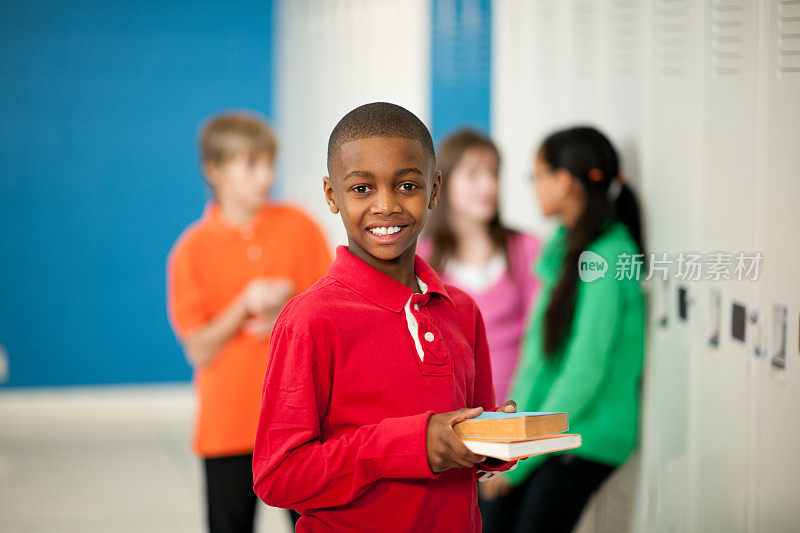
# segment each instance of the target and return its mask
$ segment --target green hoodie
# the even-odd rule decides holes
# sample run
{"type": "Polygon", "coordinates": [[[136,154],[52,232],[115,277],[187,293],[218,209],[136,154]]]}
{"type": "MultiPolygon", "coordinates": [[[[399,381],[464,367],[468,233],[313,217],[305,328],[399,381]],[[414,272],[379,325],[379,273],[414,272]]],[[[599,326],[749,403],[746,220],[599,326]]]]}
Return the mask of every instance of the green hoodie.
{"type": "MultiPolygon", "coordinates": [[[[616,466],[622,464],[634,449],[637,439],[639,404],[639,387],[644,355],[644,303],[638,279],[616,279],[618,258],[620,254],[634,255],[640,253],[626,226],[618,221],[609,222],[605,232],[586,248],[604,258],[609,266],[604,276],[593,281],[578,281],[572,327],[568,337],[553,357],[545,358],[543,352],[543,335],[544,315],[549,303],[552,290],[557,282],[567,245],[565,226],[560,226],[551,240],[545,246],[535,267],[543,285],[522,344],[520,360],[512,385],[510,397],[516,401],[519,411],[566,411],[569,419],[569,432],[582,434],[582,447],[568,452],[588,460],[616,466]]],[[[521,460],[516,469],[505,474],[513,485],[520,485],[547,458],[547,454],[521,460]]]]}

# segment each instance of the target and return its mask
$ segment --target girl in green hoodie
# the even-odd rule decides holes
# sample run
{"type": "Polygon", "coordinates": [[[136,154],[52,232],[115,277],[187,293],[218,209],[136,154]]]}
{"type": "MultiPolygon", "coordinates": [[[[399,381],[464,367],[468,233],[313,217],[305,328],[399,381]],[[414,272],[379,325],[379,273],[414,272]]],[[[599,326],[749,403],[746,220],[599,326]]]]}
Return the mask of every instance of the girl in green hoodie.
{"type": "Polygon", "coordinates": [[[638,264],[643,250],[637,199],[621,179],[617,153],[606,137],[595,129],[583,127],[556,132],[545,140],[535,157],[535,191],[545,216],[556,217],[561,224],[541,254],[534,268],[542,283],[542,291],[527,330],[510,395],[517,403],[519,411],[567,411],[570,425],[569,432],[582,434],[583,446],[565,453],[535,456],[519,462],[518,467],[481,485],[484,532],[571,532],[590,497],[635,448],[638,428],[639,388],[644,349],[644,317],[643,298],[635,270],[618,271],[617,264],[638,264]]]}

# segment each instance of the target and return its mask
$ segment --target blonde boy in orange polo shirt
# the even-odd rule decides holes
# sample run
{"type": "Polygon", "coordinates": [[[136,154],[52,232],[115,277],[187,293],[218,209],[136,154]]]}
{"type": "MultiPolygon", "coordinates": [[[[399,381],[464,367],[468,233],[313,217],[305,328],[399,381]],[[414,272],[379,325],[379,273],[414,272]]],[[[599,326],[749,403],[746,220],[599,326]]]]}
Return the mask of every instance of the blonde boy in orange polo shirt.
{"type": "Polygon", "coordinates": [[[252,532],[257,498],[252,489],[252,458],[271,329],[284,304],[293,296],[304,291],[326,272],[333,258],[319,227],[298,208],[266,200],[274,178],[275,139],[267,124],[252,114],[223,114],[207,122],[200,137],[203,171],[214,193],[201,219],[188,227],[173,246],[168,259],[167,292],[169,319],[190,363],[194,366],[194,382],[198,393],[199,405],[193,450],[205,461],[208,528],[211,532],[252,532]]]}

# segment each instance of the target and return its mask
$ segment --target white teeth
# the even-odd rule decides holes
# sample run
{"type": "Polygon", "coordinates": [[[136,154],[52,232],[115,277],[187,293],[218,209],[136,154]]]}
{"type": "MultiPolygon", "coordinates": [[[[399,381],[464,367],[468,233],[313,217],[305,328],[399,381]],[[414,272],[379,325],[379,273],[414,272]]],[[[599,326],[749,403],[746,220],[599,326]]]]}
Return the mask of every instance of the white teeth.
{"type": "Polygon", "coordinates": [[[368,231],[376,235],[389,235],[397,233],[402,229],[397,226],[392,227],[380,227],[372,228],[368,231]]]}

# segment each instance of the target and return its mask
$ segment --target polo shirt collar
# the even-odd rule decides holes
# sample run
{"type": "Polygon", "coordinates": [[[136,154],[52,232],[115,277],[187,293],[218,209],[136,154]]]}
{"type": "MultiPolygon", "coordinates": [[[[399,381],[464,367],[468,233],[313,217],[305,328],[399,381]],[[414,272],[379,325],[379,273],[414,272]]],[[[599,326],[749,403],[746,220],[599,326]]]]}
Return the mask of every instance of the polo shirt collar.
{"type": "MultiPolygon", "coordinates": [[[[412,289],[408,287],[362,260],[350,252],[347,246],[340,245],[336,249],[336,257],[329,270],[329,275],[336,279],[377,305],[394,312],[400,313],[413,293],[412,289]]],[[[436,272],[422,258],[416,255],[414,265],[415,274],[427,287],[427,295],[438,294],[454,305],[452,300],[436,272]]]]}
{"type": "Polygon", "coordinates": [[[264,205],[253,217],[248,223],[240,223],[227,219],[223,214],[217,202],[213,200],[209,200],[204,207],[203,218],[209,226],[215,231],[227,236],[238,236],[252,234],[253,230],[261,223],[267,211],[267,204],[264,205]]]}

